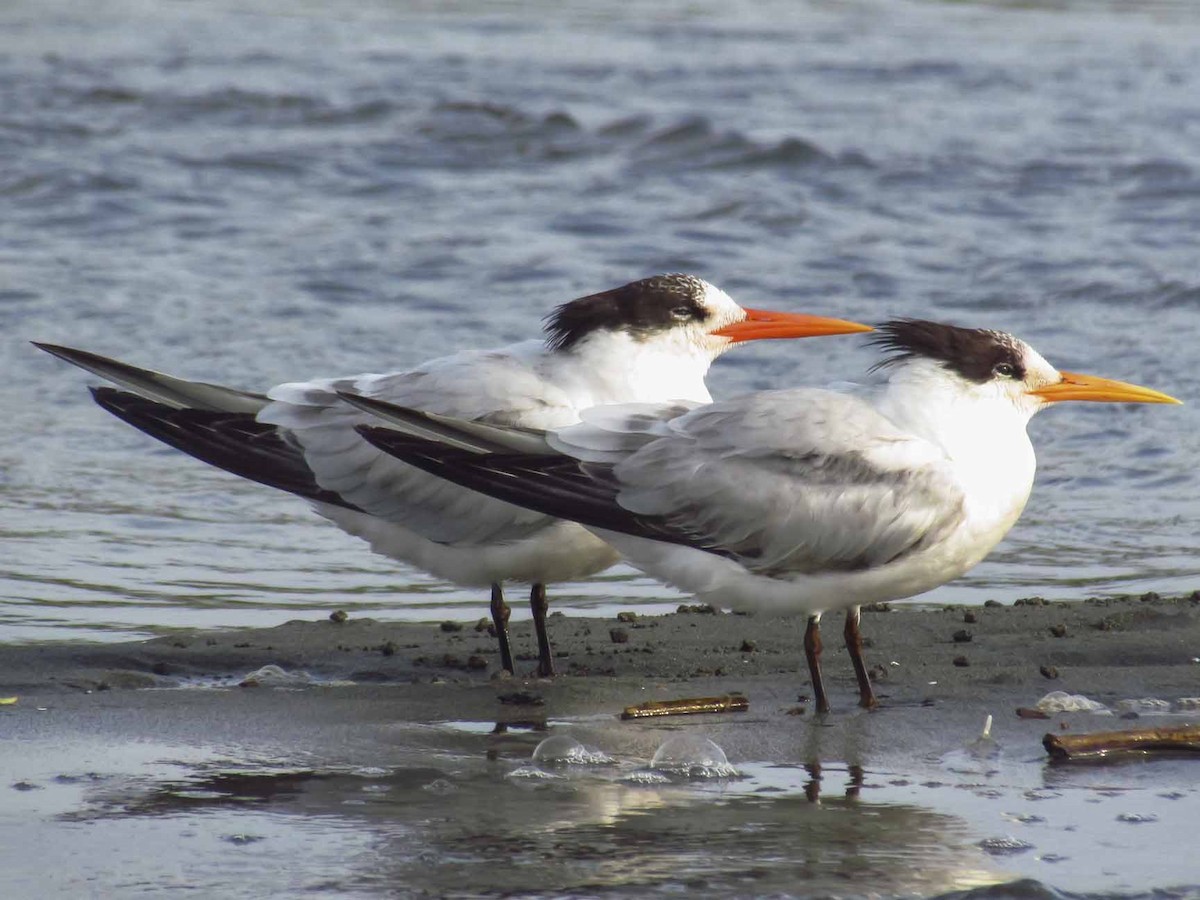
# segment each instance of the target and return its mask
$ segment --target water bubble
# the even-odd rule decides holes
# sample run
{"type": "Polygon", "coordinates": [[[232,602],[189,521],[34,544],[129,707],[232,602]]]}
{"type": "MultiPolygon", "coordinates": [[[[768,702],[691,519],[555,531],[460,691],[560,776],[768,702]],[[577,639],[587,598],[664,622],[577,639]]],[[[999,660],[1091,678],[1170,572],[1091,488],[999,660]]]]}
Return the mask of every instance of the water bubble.
{"type": "Polygon", "coordinates": [[[615,761],[606,754],[586,747],[576,739],[568,735],[555,735],[542,740],[533,752],[532,760],[535,765],[546,767],[556,767],[572,765],[610,765],[615,761]]]}
{"type": "Polygon", "coordinates": [[[679,734],[668,739],[658,748],[651,762],[651,769],[693,779],[722,778],[733,778],[739,775],[738,771],[730,764],[724,751],[713,741],[700,735],[688,734],[679,734]]]}

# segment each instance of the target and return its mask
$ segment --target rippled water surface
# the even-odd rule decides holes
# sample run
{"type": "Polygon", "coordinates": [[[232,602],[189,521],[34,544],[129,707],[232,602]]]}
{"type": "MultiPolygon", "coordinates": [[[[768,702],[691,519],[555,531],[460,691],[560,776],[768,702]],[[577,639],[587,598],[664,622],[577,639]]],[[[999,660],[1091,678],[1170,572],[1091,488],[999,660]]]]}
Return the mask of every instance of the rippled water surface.
{"type": "MultiPolygon", "coordinates": [[[[666,269],[698,272],[748,304],[810,310],[869,320],[909,314],[1005,328],[1025,336],[1059,366],[1147,383],[1194,402],[1200,395],[1194,350],[1200,329],[1200,19],[1189,4],[1019,4],[702,2],[557,4],[241,3],[13,2],[0,9],[0,504],[0,623],[6,639],[126,637],[168,626],[266,624],[339,607],[421,619],[482,614],[483,598],[387,561],[308,513],[302,502],[206,468],[125,427],[90,404],[84,375],[30,348],[28,338],[67,343],[196,378],[256,389],[298,377],[400,368],[460,348],[503,343],[536,334],[541,314],[560,301],[666,269]]],[[[1027,515],[988,562],[931,600],[1195,589],[1197,408],[1055,408],[1033,424],[1042,470],[1027,515]]],[[[849,339],[747,348],[720,361],[710,377],[715,394],[856,377],[872,358],[849,339]]],[[[619,568],[594,581],[559,588],[555,606],[570,611],[678,601],[654,582],[619,568]]]]}

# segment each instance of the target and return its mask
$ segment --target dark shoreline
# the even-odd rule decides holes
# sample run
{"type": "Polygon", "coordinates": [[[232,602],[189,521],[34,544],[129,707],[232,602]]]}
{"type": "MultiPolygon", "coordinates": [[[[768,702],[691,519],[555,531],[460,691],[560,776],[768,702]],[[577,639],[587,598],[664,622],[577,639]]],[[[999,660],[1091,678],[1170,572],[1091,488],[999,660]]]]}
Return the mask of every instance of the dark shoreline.
{"type": "MultiPolygon", "coordinates": [[[[494,640],[474,623],[414,624],[367,619],[294,621],[272,628],[207,632],[189,631],[149,640],[116,644],[42,643],[8,646],[0,656],[0,693],[10,695],[234,684],[265,664],[307,674],[317,682],[450,687],[492,687],[496,695],[532,688],[551,706],[558,696],[595,694],[599,713],[613,689],[654,684],[656,693],[677,696],[738,691],[807,711],[808,681],[800,646],[803,620],[692,611],[663,616],[621,616],[621,620],[554,616],[550,622],[560,676],[554,679],[510,678],[498,672],[494,640]]],[[[1032,598],[1005,605],[925,609],[896,605],[862,614],[868,657],[883,704],[964,703],[992,709],[1030,705],[1052,690],[1082,693],[1103,703],[1150,696],[1169,699],[1200,694],[1200,594],[1177,597],[1147,596],[1053,602],[1032,598]]],[[[841,616],[827,616],[824,664],[836,715],[855,710],[854,678],[839,639],[841,616]]],[[[530,624],[522,621],[512,628],[519,670],[534,671],[530,624]]]]}

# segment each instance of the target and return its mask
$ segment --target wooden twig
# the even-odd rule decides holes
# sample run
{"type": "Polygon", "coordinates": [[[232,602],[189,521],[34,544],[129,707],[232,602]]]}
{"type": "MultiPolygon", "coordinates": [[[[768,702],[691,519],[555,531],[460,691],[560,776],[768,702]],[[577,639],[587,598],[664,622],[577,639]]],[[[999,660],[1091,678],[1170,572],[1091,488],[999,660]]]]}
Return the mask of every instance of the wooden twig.
{"type": "Polygon", "coordinates": [[[662,701],[652,701],[625,708],[620,717],[624,720],[640,718],[709,713],[739,712],[748,710],[748,699],[741,695],[727,695],[722,697],[704,698],[696,698],[662,701]]]}
{"type": "Polygon", "coordinates": [[[1043,737],[1043,746],[1054,760],[1094,760],[1120,754],[1162,752],[1200,752],[1200,725],[1191,724],[1076,735],[1048,733],[1043,737]]]}

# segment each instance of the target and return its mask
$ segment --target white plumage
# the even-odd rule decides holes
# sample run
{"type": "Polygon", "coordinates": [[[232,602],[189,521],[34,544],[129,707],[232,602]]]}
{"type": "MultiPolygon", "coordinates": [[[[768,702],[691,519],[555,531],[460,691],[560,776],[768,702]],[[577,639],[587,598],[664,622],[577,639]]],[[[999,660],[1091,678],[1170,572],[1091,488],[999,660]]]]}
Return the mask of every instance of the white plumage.
{"type": "MultiPolygon", "coordinates": [[[[449,449],[384,427],[365,430],[371,441],[408,461],[480,491],[585,524],[645,572],[725,607],[809,616],[806,644],[819,708],[828,708],[819,672],[819,619],[823,612],[848,608],[847,640],[858,672],[863,705],[875,705],[856,630],[859,605],[914,596],[959,576],[984,558],[1018,519],[1032,488],[1036,459],[1025,428],[1032,415],[1051,402],[1068,399],[1177,403],[1166,395],[1130,385],[1057,371],[1029,346],[1007,334],[904,320],[881,325],[879,342],[894,354],[882,364],[889,377],[881,384],[840,392],[810,389],[770,391],[693,408],[626,406],[584,411],[581,423],[545,432],[543,453],[494,457],[488,453],[449,449]]],[[[420,416],[382,408],[375,410],[405,430],[420,416]]]]}
{"type": "Polygon", "coordinates": [[[46,350],[132,390],[137,398],[110,390],[96,394],[101,405],[159,439],[232,472],[307,497],[319,513],[370,544],[374,550],[462,585],[492,585],[492,608],[505,668],[513,669],[505,628],[509,613],[499,585],[508,579],[534,584],[531,597],[539,646],[539,674],[552,675],[553,664],[545,628],[545,584],[587,576],[610,565],[618,559],[611,547],[579,525],[498,501],[438,479],[387,455],[360,437],[355,427],[375,420],[368,414],[341,401],[339,391],[472,421],[530,429],[557,429],[579,421],[580,411],[599,404],[676,401],[701,404],[712,400],[703,380],[713,360],[738,341],[866,331],[868,327],[833,319],[743,309],[719,288],[688,275],[661,275],[564,304],[547,318],[547,338],[493,350],[469,351],[431,361],[409,371],[281,384],[263,395],[181,380],[69,348],[41,345],[46,350]]]}

